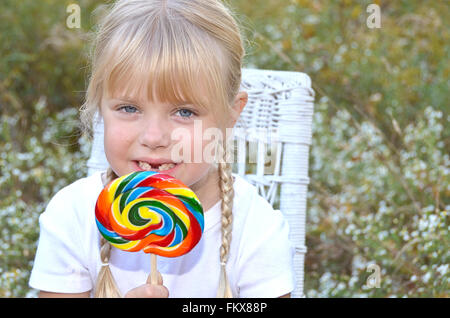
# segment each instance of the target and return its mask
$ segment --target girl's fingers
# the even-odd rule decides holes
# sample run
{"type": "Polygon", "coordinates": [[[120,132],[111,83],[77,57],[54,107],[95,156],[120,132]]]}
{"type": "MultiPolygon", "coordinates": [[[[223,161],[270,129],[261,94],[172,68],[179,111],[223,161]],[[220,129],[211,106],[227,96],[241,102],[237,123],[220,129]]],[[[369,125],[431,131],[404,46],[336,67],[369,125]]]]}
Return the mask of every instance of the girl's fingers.
{"type": "MultiPolygon", "coordinates": [[[[157,272],[157,285],[163,285],[163,279],[161,274],[158,270],[157,272]]],[[[146,282],[147,284],[151,284],[151,276],[149,273],[149,275],[146,282]]]]}
{"type": "Polygon", "coordinates": [[[163,284],[163,279],[161,273],[157,271],[157,285],[151,284],[151,275],[148,276],[146,284],[144,284],[133,289],[126,293],[125,298],[166,298],[169,296],[169,292],[167,288],[163,284]]]}
{"type": "Polygon", "coordinates": [[[139,286],[129,291],[125,296],[125,298],[166,298],[169,296],[169,292],[167,288],[166,287],[162,285],[157,285],[146,284],[139,286]]]}

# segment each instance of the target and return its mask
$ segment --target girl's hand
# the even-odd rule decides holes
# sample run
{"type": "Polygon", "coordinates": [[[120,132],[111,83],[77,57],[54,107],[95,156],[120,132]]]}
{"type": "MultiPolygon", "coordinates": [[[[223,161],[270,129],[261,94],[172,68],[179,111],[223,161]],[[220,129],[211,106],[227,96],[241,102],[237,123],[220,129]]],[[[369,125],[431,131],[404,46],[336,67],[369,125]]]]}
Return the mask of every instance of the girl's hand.
{"type": "Polygon", "coordinates": [[[148,278],[146,283],[128,291],[125,295],[125,298],[168,298],[169,292],[167,288],[163,285],[163,281],[162,276],[158,271],[158,285],[150,285],[150,275],[148,278]]]}

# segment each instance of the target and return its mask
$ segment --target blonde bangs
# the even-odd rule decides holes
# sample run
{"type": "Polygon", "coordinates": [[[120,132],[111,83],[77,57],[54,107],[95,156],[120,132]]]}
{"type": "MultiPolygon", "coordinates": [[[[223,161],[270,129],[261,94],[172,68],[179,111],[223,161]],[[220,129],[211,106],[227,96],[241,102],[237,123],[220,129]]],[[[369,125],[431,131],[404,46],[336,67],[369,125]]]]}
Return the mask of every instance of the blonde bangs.
{"type": "Polygon", "coordinates": [[[166,22],[149,25],[142,23],[136,23],[126,28],[115,36],[116,40],[104,51],[102,58],[104,63],[103,78],[103,96],[126,97],[146,96],[148,100],[174,104],[191,103],[203,110],[207,110],[213,113],[215,118],[219,118],[227,112],[229,103],[223,76],[226,66],[222,63],[227,59],[220,55],[222,51],[211,37],[188,24],[183,25],[183,20],[166,22]]]}

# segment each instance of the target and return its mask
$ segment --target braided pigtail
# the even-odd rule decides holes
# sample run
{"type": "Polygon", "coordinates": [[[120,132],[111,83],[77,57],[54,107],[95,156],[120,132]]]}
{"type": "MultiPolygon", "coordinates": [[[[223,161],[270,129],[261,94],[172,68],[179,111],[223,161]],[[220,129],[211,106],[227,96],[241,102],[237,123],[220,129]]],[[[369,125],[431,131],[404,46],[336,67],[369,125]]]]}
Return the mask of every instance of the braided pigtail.
{"type": "MultiPolygon", "coordinates": [[[[102,265],[99,273],[97,279],[94,295],[95,298],[120,298],[122,297],[113,277],[109,265],[110,256],[112,247],[107,240],[101,237],[100,244],[100,254],[102,265]]],[[[117,177],[117,176],[110,167],[106,175],[106,185],[117,177]]]]}
{"type": "MultiPolygon", "coordinates": [[[[231,298],[233,297],[227,276],[226,270],[226,266],[228,259],[232,235],[232,219],[233,221],[232,213],[234,193],[233,184],[232,167],[231,163],[226,162],[226,160],[221,160],[218,164],[219,180],[220,178],[219,184],[221,192],[221,197],[222,201],[221,205],[222,215],[221,220],[222,242],[220,249],[220,261],[221,267],[218,292],[217,293],[217,297],[226,298],[231,298]]],[[[226,158],[226,151],[223,151],[224,159],[226,158]]]]}

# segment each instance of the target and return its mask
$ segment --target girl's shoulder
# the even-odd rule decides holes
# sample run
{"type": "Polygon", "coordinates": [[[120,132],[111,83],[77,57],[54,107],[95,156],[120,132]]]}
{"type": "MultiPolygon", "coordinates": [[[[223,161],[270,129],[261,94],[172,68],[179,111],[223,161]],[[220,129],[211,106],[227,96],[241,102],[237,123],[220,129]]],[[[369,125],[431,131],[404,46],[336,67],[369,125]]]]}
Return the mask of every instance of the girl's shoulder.
{"type": "Polygon", "coordinates": [[[234,181],[234,185],[235,197],[236,201],[241,201],[248,202],[248,204],[255,203],[261,206],[265,206],[267,208],[271,209],[272,207],[268,201],[261,195],[260,195],[256,186],[242,176],[233,173],[234,181]]]}
{"type": "Polygon", "coordinates": [[[233,173],[235,179],[234,186],[235,194],[233,206],[236,211],[233,211],[237,217],[241,217],[247,219],[247,222],[252,219],[258,219],[257,223],[264,222],[268,223],[275,222],[283,222],[283,216],[279,211],[274,209],[272,205],[261,195],[259,193],[256,187],[243,177],[233,173]]]}
{"type": "Polygon", "coordinates": [[[235,200],[233,206],[233,231],[230,252],[230,261],[239,274],[235,279],[240,281],[235,285],[239,285],[238,292],[240,297],[277,297],[293,291],[293,262],[294,249],[289,237],[289,226],[286,218],[279,210],[275,210],[272,206],[258,191],[257,187],[243,177],[235,176],[235,200]]]}
{"type": "Polygon", "coordinates": [[[73,213],[78,214],[82,213],[88,209],[90,210],[95,203],[99,194],[103,188],[103,185],[101,177],[101,172],[97,172],[89,176],[81,178],[62,188],[52,197],[48,203],[44,214],[51,215],[64,213],[66,216],[73,213]]]}
{"type": "Polygon", "coordinates": [[[101,176],[103,172],[96,172],[91,175],[81,178],[62,188],[54,195],[51,201],[58,200],[80,200],[81,198],[92,197],[97,197],[100,192],[103,188],[102,178],[101,176]]]}
{"type": "Polygon", "coordinates": [[[234,173],[233,172],[234,182],[234,186],[235,196],[237,195],[238,196],[242,194],[245,194],[245,196],[252,196],[259,195],[256,187],[252,184],[246,179],[238,174],[234,173]]]}

